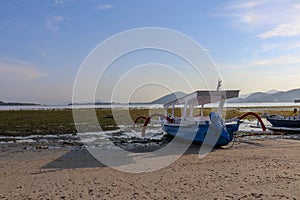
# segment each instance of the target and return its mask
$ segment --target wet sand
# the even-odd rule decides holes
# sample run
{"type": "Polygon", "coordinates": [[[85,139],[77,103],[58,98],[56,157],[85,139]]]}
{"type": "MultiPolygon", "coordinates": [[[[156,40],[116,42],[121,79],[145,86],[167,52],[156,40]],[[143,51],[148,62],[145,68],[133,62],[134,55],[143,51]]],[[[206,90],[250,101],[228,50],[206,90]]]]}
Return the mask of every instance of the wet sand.
{"type": "Polygon", "coordinates": [[[262,139],[237,142],[231,149],[216,149],[201,160],[198,155],[198,147],[193,146],[182,156],[178,160],[167,167],[154,172],[135,174],[120,172],[105,166],[96,160],[84,149],[78,147],[51,149],[24,149],[23,145],[0,148],[0,199],[132,199],[300,199],[300,141],[287,139],[262,139]]]}

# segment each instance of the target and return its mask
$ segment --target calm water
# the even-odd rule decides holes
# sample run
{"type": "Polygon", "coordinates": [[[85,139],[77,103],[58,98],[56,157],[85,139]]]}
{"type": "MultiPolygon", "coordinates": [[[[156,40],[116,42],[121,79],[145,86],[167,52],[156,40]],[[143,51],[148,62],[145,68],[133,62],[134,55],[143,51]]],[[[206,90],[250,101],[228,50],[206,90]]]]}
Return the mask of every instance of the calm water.
{"type": "Polygon", "coordinates": [[[121,109],[134,108],[139,109],[148,108],[152,109],[157,108],[163,108],[163,106],[159,104],[151,104],[153,105],[145,104],[135,104],[129,105],[119,104],[121,105],[116,104],[114,105],[77,105],[73,106],[69,105],[47,105],[27,106],[0,106],[0,110],[42,110],[61,109],[72,109],[93,108],[117,108],[121,109]]]}
{"type": "MultiPolygon", "coordinates": [[[[162,108],[164,107],[160,104],[136,104],[126,105],[122,104],[118,105],[114,105],[79,105],[73,106],[73,108],[77,109],[86,108],[114,108],[123,109],[134,108],[139,109],[148,108],[153,109],[158,108],[162,108]]],[[[300,106],[299,102],[298,104],[293,102],[277,102],[275,103],[227,103],[226,102],[225,107],[241,107],[239,108],[252,107],[286,107],[291,106],[298,107],[300,106]]],[[[37,110],[56,109],[72,109],[71,105],[39,105],[37,106],[0,106],[0,110],[37,110]]],[[[218,103],[211,103],[213,104],[208,104],[204,106],[206,107],[218,107],[218,103]]]]}

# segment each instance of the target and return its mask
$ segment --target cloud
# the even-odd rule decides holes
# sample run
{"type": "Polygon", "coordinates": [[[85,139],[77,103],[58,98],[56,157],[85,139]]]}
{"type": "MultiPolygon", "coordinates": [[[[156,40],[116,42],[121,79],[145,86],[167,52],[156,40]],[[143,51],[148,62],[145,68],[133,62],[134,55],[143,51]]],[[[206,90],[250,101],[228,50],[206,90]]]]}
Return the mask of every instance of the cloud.
{"type": "Polygon", "coordinates": [[[262,39],[267,39],[275,37],[287,37],[296,36],[300,35],[300,5],[298,0],[262,0],[258,1],[254,0],[237,0],[225,4],[223,11],[225,12],[222,16],[229,17],[233,20],[232,23],[234,26],[241,30],[249,30],[259,32],[256,36],[262,39]]]}
{"type": "Polygon", "coordinates": [[[263,45],[262,45],[261,49],[264,51],[268,51],[279,48],[283,46],[283,44],[272,43],[272,44],[267,43],[263,45]]]}
{"type": "Polygon", "coordinates": [[[236,26],[238,27],[236,28],[241,28],[241,26],[254,26],[254,27],[258,26],[263,23],[266,23],[267,18],[265,10],[265,5],[267,4],[268,0],[253,1],[254,0],[239,0],[235,1],[231,1],[227,3],[223,6],[223,10],[221,14],[223,16],[232,19],[232,24],[236,26]]]}
{"type": "Polygon", "coordinates": [[[285,46],[284,50],[291,50],[296,48],[300,48],[300,42],[294,42],[285,46]]]}
{"type": "Polygon", "coordinates": [[[300,64],[300,57],[295,55],[286,54],[284,55],[280,55],[276,57],[255,60],[239,64],[225,64],[221,63],[216,65],[222,70],[243,70],[248,69],[246,70],[256,71],[251,69],[258,67],[273,67],[276,65],[285,65],[296,64],[300,64]]]}
{"type": "Polygon", "coordinates": [[[273,43],[266,43],[261,46],[261,48],[263,51],[267,51],[274,50],[285,52],[290,51],[295,49],[300,48],[300,42],[298,41],[288,41],[290,42],[273,43]]]}
{"type": "Polygon", "coordinates": [[[264,1],[232,1],[225,5],[226,10],[227,9],[246,9],[255,7],[261,4],[264,1]]]}
{"type": "Polygon", "coordinates": [[[297,23],[293,23],[281,24],[269,31],[264,32],[258,35],[258,37],[264,39],[271,38],[277,36],[284,36],[288,37],[292,36],[296,36],[300,35],[300,21],[297,23]]]}
{"type": "Polygon", "coordinates": [[[251,63],[248,64],[251,66],[265,66],[282,65],[295,64],[300,63],[300,59],[299,56],[295,56],[288,54],[286,55],[281,55],[277,57],[265,59],[263,59],[251,62],[251,63]]]}
{"type": "Polygon", "coordinates": [[[97,8],[97,9],[102,10],[108,10],[113,8],[115,6],[111,4],[100,4],[102,5],[98,5],[97,8]]]}
{"type": "Polygon", "coordinates": [[[255,13],[246,13],[245,15],[241,17],[241,21],[246,23],[253,24],[257,23],[259,19],[259,15],[258,17],[255,13]]]}
{"type": "Polygon", "coordinates": [[[1,82],[22,82],[31,81],[37,79],[42,78],[47,76],[47,74],[38,70],[36,65],[26,62],[11,58],[3,56],[0,56],[0,78],[1,82]]]}
{"type": "Polygon", "coordinates": [[[58,6],[62,6],[67,5],[65,4],[69,1],[67,0],[54,0],[54,4],[58,6]]]}
{"type": "Polygon", "coordinates": [[[60,29],[58,25],[62,22],[68,19],[71,19],[67,17],[57,16],[48,16],[46,19],[46,25],[45,25],[47,29],[48,29],[55,33],[59,31],[59,29],[60,29]]]}

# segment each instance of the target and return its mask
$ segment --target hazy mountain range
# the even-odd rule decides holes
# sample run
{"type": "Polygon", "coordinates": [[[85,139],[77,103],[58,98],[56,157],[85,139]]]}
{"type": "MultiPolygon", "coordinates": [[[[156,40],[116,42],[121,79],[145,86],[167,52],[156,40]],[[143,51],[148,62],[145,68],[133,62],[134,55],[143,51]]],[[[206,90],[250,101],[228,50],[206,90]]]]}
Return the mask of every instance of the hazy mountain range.
{"type": "Polygon", "coordinates": [[[237,103],[253,103],[272,102],[294,102],[294,100],[300,99],[300,89],[292,89],[294,90],[284,91],[274,91],[274,90],[267,92],[258,92],[252,93],[248,95],[245,97],[236,98],[232,99],[230,99],[226,102],[237,103]]]}
{"type": "MultiPolygon", "coordinates": [[[[295,89],[287,91],[282,91],[272,90],[265,92],[257,92],[240,96],[239,98],[228,99],[227,102],[232,103],[253,103],[274,102],[293,102],[298,99],[300,100],[300,87],[299,89],[295,89]]],[[[182,92],[175,92],[177,93],[172,93],[162,97],[158,99],[151,102],[149,103],[154,104],[162,104],[175,100],[177,95],[177,99],[178,98],[185,96],[186,94],[182,92]]]]}
{"type": "MultiPolygon", "coordinates": [[[[253,103],[274,102],[293,102],[296,100],[300,100],[300,87],[299,89],[295,89],[287,91],[279,91],[273,90],[265,92],[257,92],[240,96],[239,98],[235,98],[227,100],[227,102],[232,103],[253,103]]],[[[182,97],[186,95],[186,93],[182,92],[176,92],[161,97],[157,99],[150,102],[142,102],[144,103],[134,102],[130,104],[163,104],[177,99],[182,97]]],[[[39,105],[41,104],[27,103],[20,103],[8,102],[8,103],[0,101],[0,105],[8,105],[6,106],[13,105],[39,105]]],[[[97,100],[95,104],[97,105],[110,104],[109,102],[105,102],[100,100],[97,100]]],[[[95,103],[87,102],[83,102],[81,103],[76,103],[76,105],[86,105],[93,104],[95,103]]],[[[115,104],[119,104],[117,103],[112,103],[115,104]]],[[[71,105],[71,103],[68,104],[71,105]]]]}
{"type": "MultiPolygon", "coordinates": [[[[178,99],[176,98],[180,98],[186,95],[186,93],[182,92],[176,92],[164,96],[160,98],[150,102],[133,102],[128,104],[162,104],[178,99]]],[[[99,105],[111,104],[111,103],[102,101],[103,100],[96,100],[95,103],[89,102],[74,103],[74,105],[88,105],[92,104],[99,105]]],[[[112,104],[123,104],[121,103],[114,103],[114,101],[112,104]]],[[[69,103],[69,105],[72,105],[72,103],[69,103]]],[[[124,104],[126,104],[125,102],[124,104]]]]}
{"type": "Polygon", "coordinates": [[[164,96],[156,100],[149,102],[151,104],[164,104],[171,101],[175,100],[184,96],[187,95],[186,93],[182,92],[174,92],[176,93],[172,93],[164,96]]]}

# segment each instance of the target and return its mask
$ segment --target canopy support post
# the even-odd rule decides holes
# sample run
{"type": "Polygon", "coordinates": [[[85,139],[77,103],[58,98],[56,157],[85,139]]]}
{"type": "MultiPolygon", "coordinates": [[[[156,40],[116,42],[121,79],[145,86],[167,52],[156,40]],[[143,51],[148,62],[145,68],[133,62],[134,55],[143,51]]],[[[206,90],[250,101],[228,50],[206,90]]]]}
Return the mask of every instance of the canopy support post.
{"type": "Polygon", "coordinates": [[[219,106],[218,111],[219,116],[222,118],[222,111],[225,103],[225,99],[221,99],[219,106]]]}
{"type": "Polygon", "coordinates": [[[191,106],[190,109],[190,116],[192,117],[193,116],[194,106],[191,106]]]}
{"type": "Polygon", "coordinates": [[[186,118],[187,110],[188,101],[185,101],[184,105],[184,109],[182,117],[183,119],[186,118]]]}
{"type": "Polygon", "coordinates": [[[173,103],[172,108],[172,118],[176,117],[175,116],[175,105],[173,103]]]}

